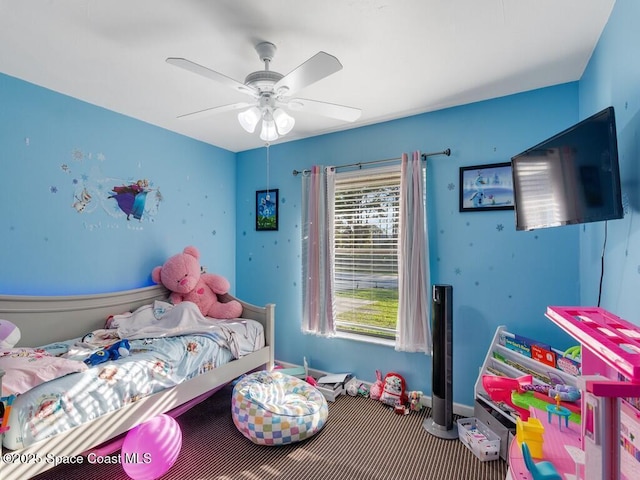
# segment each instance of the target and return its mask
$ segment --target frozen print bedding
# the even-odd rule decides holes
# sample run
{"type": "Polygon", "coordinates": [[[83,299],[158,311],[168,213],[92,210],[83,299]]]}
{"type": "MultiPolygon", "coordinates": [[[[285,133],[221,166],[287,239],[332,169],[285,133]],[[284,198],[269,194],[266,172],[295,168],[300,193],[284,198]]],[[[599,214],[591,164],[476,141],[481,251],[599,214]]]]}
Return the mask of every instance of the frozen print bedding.
{"type": "MultiPolygon", "coordinates": [[[[194,304],[184,302],[175,306],[164,302],[157,301],[133,312],[114,316],[106,328],[92,332],[84,337],[41,347],[30,352],[38,361],[33,362],[36,370],[44,359],[47,364],[59,359],[77,367],[62,369],[43,379],[39,376],[32,389],[16,391],[9,420],[10,430],[4,435],[3,444],[8,449],[18,449],[68,430],[144,397],[174,386],[196,376],[262,348],[265,344],[263,328],[259,322],[246,319],[219,320],[202,317],[194,304]],[[126,356],[94,365],[86,365],[85,361],[97,351],[123,338],[128,340],[130,349],[126,356]]],[[[22,359],[19,385],[24,385],[24,378],[30,378],[22,359]]],[[[12,377],[11,369],[5,375],[12,377]]]]}

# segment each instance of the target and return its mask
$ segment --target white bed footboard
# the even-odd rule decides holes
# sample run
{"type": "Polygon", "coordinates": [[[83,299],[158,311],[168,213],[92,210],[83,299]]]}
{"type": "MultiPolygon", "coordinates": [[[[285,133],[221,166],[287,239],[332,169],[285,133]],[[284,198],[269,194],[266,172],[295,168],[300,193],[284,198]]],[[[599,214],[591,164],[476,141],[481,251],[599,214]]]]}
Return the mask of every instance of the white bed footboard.
{"type": "MultiPolygon", "coordinates": [[[[271,304],[261,307],[249,304],[238,299],[243,306],[243,318],[256,320],[263,325],[266,346],[258,351],[210,371],[172,388],[139,400],[117,411],[104,415],[93,421],[56,436],[54,441],[48,439],[19,450],[10,451],[11,456],[3,456],[0,462],[0,479],[8,480],[29,478],[56,465],[56,460],[63,461],[76,457],[157,415],[174,409],[189,401],[230,382],[244,373],[264,367],[271,369],[274,363],[274,333],[275,305],[271,304]]],[[[50,297],[0,295],[0,319],[9,320],[19,327],[22,335],[18,346],[37,346],[82,336],[89,332],[103,327],[106,319],[110,315],[130,311],[156,300],[167,300],[168,290],[159,285],[132,290],[105,294],[50,297]]]]}

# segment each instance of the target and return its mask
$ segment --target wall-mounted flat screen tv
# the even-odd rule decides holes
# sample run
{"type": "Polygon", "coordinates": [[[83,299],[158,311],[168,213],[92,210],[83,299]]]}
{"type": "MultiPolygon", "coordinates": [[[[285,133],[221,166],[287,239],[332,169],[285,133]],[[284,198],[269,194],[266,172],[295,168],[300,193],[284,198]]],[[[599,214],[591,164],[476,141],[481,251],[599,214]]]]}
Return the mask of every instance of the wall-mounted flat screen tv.
{"type": "Polygon", "coordinates": [[[614,107],[609,107],[512,158],[512,170],[514,190],[514,201],[517,230],[527,230],[623,218],[614,107]]]}

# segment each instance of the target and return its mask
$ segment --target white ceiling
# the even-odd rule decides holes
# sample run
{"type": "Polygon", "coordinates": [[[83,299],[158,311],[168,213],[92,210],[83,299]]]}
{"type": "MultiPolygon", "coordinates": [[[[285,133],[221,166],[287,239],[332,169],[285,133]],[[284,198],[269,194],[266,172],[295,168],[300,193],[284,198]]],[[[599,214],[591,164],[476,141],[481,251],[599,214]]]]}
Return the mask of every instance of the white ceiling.
{"type": "Polygon", "coordinates": [[[356,123],[347,123],[297,111],[295,129],[281,140],[288,141],[572,81],[580,78],[611,12],[615,0],[127,0],[0,0],[0,72],[235,152],[263,146],[257,132],[250,135],[239,126],[233,111],[194,120],[177,119],[177,115],[250,99],[239,92],[166,63],[166,57],[183,57],[242,82],[248,73],[264,68],[253,47],[263,40],[278,46],[270,68],[285,75],[321,50],[338,57],[344,69],[298,92],[301,97],[362,108],[362,116],[356,123]]]}

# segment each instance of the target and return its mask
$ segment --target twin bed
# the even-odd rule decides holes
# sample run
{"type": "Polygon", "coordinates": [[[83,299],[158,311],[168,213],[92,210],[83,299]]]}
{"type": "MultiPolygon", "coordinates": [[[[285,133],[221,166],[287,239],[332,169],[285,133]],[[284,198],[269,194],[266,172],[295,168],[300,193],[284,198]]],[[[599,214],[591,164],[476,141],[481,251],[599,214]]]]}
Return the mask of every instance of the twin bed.
{"type": "Polygon", "coordinates": [[[168,291],[161,285],[108,294],[48,297],[0,295],[0,319],[11,321],[21,329],[21,339],[17,347],[45,347],[45,360],[63,352],[62,358],[84,371],[73,372],[45,382],[17,395],[12,406],[0,464],[0,479],[29,478],[54,466],[89,452],[106,455],[119,449],[118,439],[131,428],[161,413],[180,414],[243,374],[263,368],[272,369],[274,361],[274,305],[256,306],[240,301],[243,307],[242,319],[210,322],[214,326],[198,329],[199,319],[184,303],[174,307],[167,303],[168,291]],[[99,349],[100,341],[107,345],[116,329],[129,337],[129,351],[120,359],[82,368],[88,351],[99,349]],[[116,315],[113,327],[105,330],[105,320],[111,315],[116,315]],[[157,318],[170,326],[158,331],[157,318]],[[83,338],[88,332],[96,332],[95,338],[83,338]],[[187,330],[175,330],[182,327],[187,317],[187,330]],[[134,312],[133,316],[121,315],[125,312],[134,312]]]}

